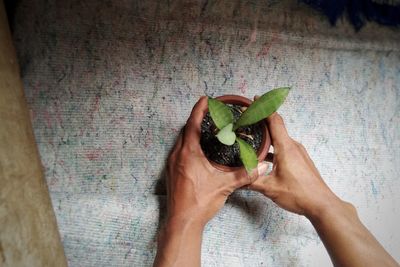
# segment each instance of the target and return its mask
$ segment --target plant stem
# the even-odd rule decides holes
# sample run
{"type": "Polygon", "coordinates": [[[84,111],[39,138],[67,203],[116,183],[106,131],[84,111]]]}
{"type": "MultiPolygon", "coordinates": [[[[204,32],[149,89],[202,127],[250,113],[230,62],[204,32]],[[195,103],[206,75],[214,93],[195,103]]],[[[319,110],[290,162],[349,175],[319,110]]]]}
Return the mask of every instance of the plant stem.
{"type": "Polygon", "coordinates": [[[248,135],[244,133],[237,133],[241,136],[243,136],[248,138],[252,140],[254,140],[253,136],[252,135],[248,135]]]}

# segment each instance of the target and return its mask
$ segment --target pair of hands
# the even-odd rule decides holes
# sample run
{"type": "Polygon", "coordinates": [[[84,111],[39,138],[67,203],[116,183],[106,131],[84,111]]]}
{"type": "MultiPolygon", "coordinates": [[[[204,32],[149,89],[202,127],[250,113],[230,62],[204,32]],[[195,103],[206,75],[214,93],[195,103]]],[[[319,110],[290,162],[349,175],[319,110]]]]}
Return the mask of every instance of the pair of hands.
{"type": "Polygon", "coordinates": [[[166,224],[159,235],[158,248],[154,266],[160,267],[171,266],[201,266],[201,251],[202,233],[205,225],[222,207],[230,194],[235,190],[245,186],[250,189],[260,192],[271,199],[279,206],[289,211],[306,216],[310,220],[324,244],[335,266],[378,266],[399,267],[398,263],[384,249],[358,218],[355,208],[350,204],[339,199],[325,184],[304,147],[289,136],[284,125],[282,118],[276,113],[270,116],[267,121],[274,149],[274,157],[272,171],[266,176],[267,167],[266,162],[260,163],[255,171],[249,175],[244,169],[233,172],[223,172],[214,168],[205,157],[200,146],[201,123],[207,109],[207,98],[203,97],[196,104],[186,125],[183,133],[179,137],[175,146],[169,158],[167,186],[168,199],[167,201],[168,215],[166,224]]]}
{"type": "Polygon", "coordinates": [[[279,206],[289,211],[309,217],[317,214],[329,205],[330,201],[337,198],[324,182],[305,149],[302,145],[292,139],[288,134],[281,116],[276,113],[270,116],[267,120],[274,150],[274,158],[272,171],[267,176],[268,162],[261,162],[251,175],[243,169],[232,172],[223,172],[213,167],[205,157],[200,146],[201,123],[207,109],[207,97],[202,97],[194,107],[183,132],[179,137],[168,161],[168,175],[167,184],[168,200],[167,204],[168,210],[168,221],[193,222],[203,227],[222,207],[231,193],[235,190],[245,186],[250,189],[260,192],[271,199],[279,206]]]}

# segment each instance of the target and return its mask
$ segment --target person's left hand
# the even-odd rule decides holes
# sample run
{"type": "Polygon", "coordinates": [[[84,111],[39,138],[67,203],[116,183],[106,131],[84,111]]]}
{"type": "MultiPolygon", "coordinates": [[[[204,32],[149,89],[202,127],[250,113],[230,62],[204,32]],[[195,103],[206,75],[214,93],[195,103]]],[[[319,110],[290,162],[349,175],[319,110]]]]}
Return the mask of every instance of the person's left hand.
{"type": "Polygon", "coordinates": [[[230,194],[236,189],[252,183],[260,174],[265,174],[268,166],[266,162],[260,163],[250,176],[244,168],[231,172],[223,172],[213,167],[204,155],[200,145],[201,125],[203,118],[207,111],[207,97],[201,97],[193,109],[184,129],[183,133],[181,133],[168,159],[167,176],[167,189],[168,199],[167,203],[168,213],[168,220],[177,220],[187,222],[189,221],[199,223],[204,226],[222,207],[230,194]]]}

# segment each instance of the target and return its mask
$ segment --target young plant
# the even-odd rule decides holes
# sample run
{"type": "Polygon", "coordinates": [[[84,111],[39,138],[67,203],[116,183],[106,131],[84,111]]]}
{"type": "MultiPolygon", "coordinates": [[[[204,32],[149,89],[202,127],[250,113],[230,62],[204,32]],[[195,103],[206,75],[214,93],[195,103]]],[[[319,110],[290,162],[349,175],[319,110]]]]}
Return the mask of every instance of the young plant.
{"type": "Polygon", "coordinates": [[[258,162],[257,156],[252,146],[237,136],[236,131],[241,127],[252,125],[266,118],[276,111],[282,104],[288,95],[290,89],[289,86],[272,90],[266,93],[252,103],[240,116],[235,122],[234,120],[234,116],[229,106],[216,99],[208,98],[208,106],[211,117],[215,125],[219,130],[216,136],[219,141],[224,144],[230,146],[236,142],[239,147],[240,158],[247,171],[250,172],[257,166],[258,162]]]}

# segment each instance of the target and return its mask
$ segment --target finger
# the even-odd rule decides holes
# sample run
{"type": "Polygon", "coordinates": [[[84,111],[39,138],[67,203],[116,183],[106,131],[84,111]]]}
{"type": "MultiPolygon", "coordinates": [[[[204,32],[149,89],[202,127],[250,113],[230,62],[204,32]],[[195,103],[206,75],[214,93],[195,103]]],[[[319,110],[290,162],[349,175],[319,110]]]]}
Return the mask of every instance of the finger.
{"type": "Polygon", "coordinates": [[[267,122],[269,131],[271,135],[272,143],[274,147],[279,146],[291,141],[291,140],[287,132],[284,122],[282,118],[279,114],[275,112],[267,118],[267,122]]]}
{"type": "Polygon", "coordinates": [[[257,166],[250,174],[243,168],[239,170],[229,173],[230,179],[231,179],[231,183],[235,189],[248,185],[255,181],[258,177],[266,175],[267,171],[268,171],[269,163],[268,163],[264,161],[259,163],[258,164],[257,166]]]}
{"type": "Polygon", "coordinates": [[[201,132],[201,124],[207,110],[207,97],[203,95],[195,105],[192,111],[190,116],[187,121],[184,132],[184,143],[187,143],[193,145],[199,145],[200,138],[201,132]]]}

